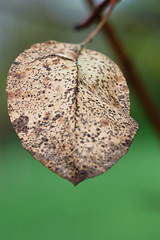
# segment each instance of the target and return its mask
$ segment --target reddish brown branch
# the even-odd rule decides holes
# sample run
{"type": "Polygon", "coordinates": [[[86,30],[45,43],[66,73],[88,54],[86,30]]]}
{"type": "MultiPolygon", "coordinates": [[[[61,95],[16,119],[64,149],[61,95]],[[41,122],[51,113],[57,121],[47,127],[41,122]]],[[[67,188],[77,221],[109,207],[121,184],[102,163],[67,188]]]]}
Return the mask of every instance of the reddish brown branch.
{"type": "MultiPolygon", "coordinates": [[[[105,35],[109,41],[115,52],[118,58],[127,77],[132,85],[144,108],[149,117],[153,124],[158,134],[160,135],[160,117],[157,110],[148,93],[142,83],[141,78],[138,73],[123,45],[119,38],[116,34],[116,32],[112,26],[111,28],[111,24],[105,23],[103,30],[105,35]]],[[[93,8],[94,4],[92,0],[87,0],[91,7],[93,8]]],[[[99,14],[99,19],[100,21],[101,17],[99,14]]]]}
{"type": "Polygon", "coordinates": [[[93,11],[89,17],[83,22],[75,26],[75,27],[77,30],[87,27],[97,18],[98,18],[99,15],[102,11],[105,6],[107,6],[107,4],[111,1],[109,0],[104,0],[103,2],[96,6],[93,10],[93,11]]]}
{"type": "Polygon", "coordinates": [[[100,20],[97,26],[94,31],[91,32],[86,39],[81,45],[81,47],[83,47],[91,41],[92,41],[92,40],[98,32],[102,29],[109,17],[115,6],[117,2],[117,0],[110,0],[110,2],[103,16],[100,20]]]}

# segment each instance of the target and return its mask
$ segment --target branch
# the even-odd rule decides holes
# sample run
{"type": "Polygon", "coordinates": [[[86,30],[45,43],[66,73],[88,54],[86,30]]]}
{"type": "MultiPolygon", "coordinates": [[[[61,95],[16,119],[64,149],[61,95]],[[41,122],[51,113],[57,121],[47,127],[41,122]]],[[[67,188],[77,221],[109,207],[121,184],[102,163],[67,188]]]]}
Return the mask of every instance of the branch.
{"type": "Polygon", "coordinates": [[[104,7],[108,5],[107,4],[111,1],[109,0],[104,0],[103,2],[98,5],[94,8],[92,13],[91,14],[85,21],[81,23],[76,25],[75,27],[78,31],[79,30],[83,28],[88,27],[97,17],[98,19],[99,13],[101,13],[104,7]]]}
{"type": "Polygon", "coordinates": [[[99,23],[96,28],[87,38],[82,44],[81,47],[82,45],[82,47],[86,45],[90,42],[92,41],[92,40],[95,36],[102,28],[106,22],[110,15],[113,9],[117,2],[117,0],[112,0],[108,1],[110,2],[108,7],[107,8],[103,17],[101,18],[99,23]]]}

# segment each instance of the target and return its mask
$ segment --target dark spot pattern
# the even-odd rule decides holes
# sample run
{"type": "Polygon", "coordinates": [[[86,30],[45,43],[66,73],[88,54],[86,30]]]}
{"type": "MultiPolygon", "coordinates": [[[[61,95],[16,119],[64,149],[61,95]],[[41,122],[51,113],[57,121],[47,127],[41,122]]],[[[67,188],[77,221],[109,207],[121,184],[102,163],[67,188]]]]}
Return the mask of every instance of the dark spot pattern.
{"type": "Polygon", "coordinates": [[[29,120],[27,116],[23,116],[21,115],[20,117],[14,120],[12,124],[13,124],[13,127],[17,130],[17,134],[18,133],[22,132],[27,133],[28,129],[27,125],[28,121],[29,120]]]}
{"type": "Polygon", "coordinates": [[[62,177],[70,181],[75,185],[84,180],[95,176],[105,172],[121,158],[127,151],[135,135],[139,125],[129,116],[130,109],[129,92],[127,85],[122,73],[117,65],[107,57],[100,53],[85,49],[81,50],[79,45],[73,44],[61,43],[54,41],[50,41],[42,44],[37,43],[17,57],[10,69],[7,80],[8,110],[11,121],[24,147],[39,161],[48,168],[62,177]]]}

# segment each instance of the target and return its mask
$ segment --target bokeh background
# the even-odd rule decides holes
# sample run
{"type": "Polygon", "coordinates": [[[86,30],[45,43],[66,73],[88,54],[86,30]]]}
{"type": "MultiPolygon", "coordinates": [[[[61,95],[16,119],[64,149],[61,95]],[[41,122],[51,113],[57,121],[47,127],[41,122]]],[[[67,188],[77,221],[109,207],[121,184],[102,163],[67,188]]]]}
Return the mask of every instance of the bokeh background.
{"type": "MultiPolygon", "coordinates": [[[[155,129],[144,110],[142,105],[130,85],[131,115],[139,124],[139,129],[128,153],[107,172],[99,176],[80,183],[76,188],[70,183],[50,171],[33,159],[31,155],[22,148],[21,144],[12,127],[7,113],[7,109],[5,88],[7,73],[11,64],[20,53],[35,43],[50,40],[75,43],[82,42],[95,25],[81,31],[75,31],[73,26],[83,20],[88,16],[90,9],[85,0],[69,0],[65,1],[59,0],[0,0],[0,239],[7,240],[33,240],[53,239],[60,240],[64,239],[87,240],[107,239],[112,240],[160,240],[160,143],[155,129]]],[[[143,80],[143,84],[148,91],[160,114],[160,9],[160,0],[122,0],[117,6],[110,19],[115,27],[143,80]]],[[[104,38],[101,32],[88,47],[106,54],[119,64],[115,54],[110,45],[104,38]]]]}

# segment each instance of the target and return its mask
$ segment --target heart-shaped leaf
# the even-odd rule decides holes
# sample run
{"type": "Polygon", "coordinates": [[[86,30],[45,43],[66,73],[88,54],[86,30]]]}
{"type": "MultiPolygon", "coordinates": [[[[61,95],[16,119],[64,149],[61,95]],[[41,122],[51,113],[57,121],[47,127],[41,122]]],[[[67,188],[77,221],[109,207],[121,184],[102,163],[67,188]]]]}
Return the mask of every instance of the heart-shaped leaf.
{"type": "Polygon", "coordinates": [[[129,92],[126,82],[118,66],[107,57],[100,53],[85,49],[80,50],[80,45],[61,43],[53,41],[34,45],[29,49],[20,54],[12,65],[9,72],[7,82],[8,104],[8,110],[12,124],[22,143],[23,147],[33,155],[32,156],[54,172],[70,181],[75,185],[84,180],[100,174],[107,170],[119,159],[127,152],[138,128],[138,124],[129,116],[130,109],[129,92]]]}

